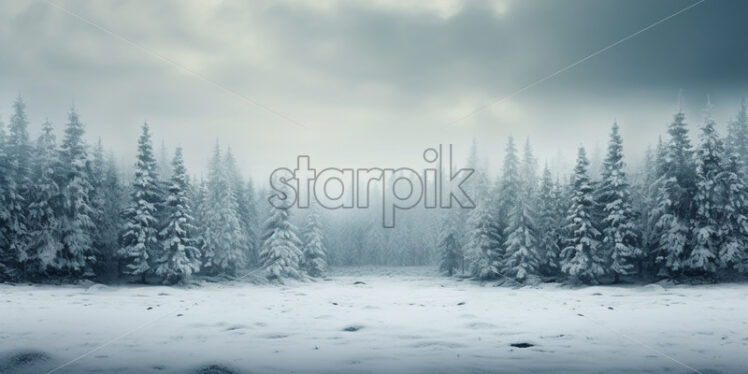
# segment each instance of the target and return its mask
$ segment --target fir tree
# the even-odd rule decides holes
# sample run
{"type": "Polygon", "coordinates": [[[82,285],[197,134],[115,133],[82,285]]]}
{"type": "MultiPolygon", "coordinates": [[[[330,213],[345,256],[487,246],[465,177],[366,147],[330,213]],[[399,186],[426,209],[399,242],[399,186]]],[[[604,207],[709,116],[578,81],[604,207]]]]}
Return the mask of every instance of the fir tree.
{"type": "Polygon", "coordinates": [[[719,222],[720,216],[719,208],[720,200],[717,178],[720,176],[723,162],[724,146],[716,131],[714,121],[711,117],[709,107],[701,134],[701,142],[696,153],[696,192],[694,196],[695,214],[693,220],[693,239],[692,250],[688,259],[687,265],[690,270],[699,274],[712,275],[716,272],[718,264],[718,255],[722,232],[719,222]]]}
{"type": "Polygon", "coordinates": [[[29,252],[30,256],[33,261],[33,271],[38,274],[44,274],[49,268],[59,269],[60,265],[59,261],[63,247],[62,240],[61,221],[58,215],[62,205],[60,189],[57,181],[59,177],[58,173],[59,169],[55,137],[51,124],[47,121],[42,126],[42,133],[38,139],[35,151],[35,160],[32,174],[33,182],[30,194],[29,214],[28,221],[30,241],[29,252]]]}
{"type": "Polygon", "coordinates": [[[245,193],[246,192],[242,176],[237,167],[236,161],[230,148],[228,148],[226,153],[224,162],[225,168],[230,185],[234,200],[236,201],[236,216],[239,221],[241,232],[240,238],[244,261],[246,263],[250,256],[252,248],[250,238],[252,235],[252,219],[250,211],[250,204],[245,193]]]}
{"type": "Polygon", "coordinates": [[[285,278],[301,278],[300,265],[301,259],[303,255],[299,248],[302,244],[295,232],[296,228],[289,220],[289,207],[274,207],[272,215],[264,224],[264,233],[262,237],[263,243],[259,256],[261,267],[268,279],[281,281],[285,278]]]}
{"type": "Polygon", "coordinates": [[[160,187],[156,161],[153,154],[151,135],[148,124],[144,123],[138,142],[138,152],[134,179],[132,183],[129,207],[123,212],[124,224],[124,229],[120,237],[122,247],[119,252],[119,256],[123,259],[125,266],[123,270],[124,275],[140,276],[142,282],[146,283],[146,276],[152,267],[152,259],[160,257],[161,250],[158,240],[159,227],[158,217],[162,208],[163,193],[160,187]]]}
{"type": "Polygon", "coordinates": [[[6,205],[8,212],[8,217],[6,221],[6,237],[8,248],[6,267],[9,271],[10,278],[24,277],[24,265],[28,258],[29,233],[26,224],[28,209],[28,202],[26,198],[31,185],[30,175],[31,161],[31,147],[28,132],[28,122],[25,111],[25,105],[20,95],[13,104],[13,113],[10,119],[8,136],[6,142],[6,153],[8,169],[9,182],[6,193],[6,205]]]}
{"type": "Polygon", "coordinates": [[[10,211],[8,208],[9,205],[11,181],[10,170],[6,149],[6,140],[4,124],[0,118],[0,281],[12,279],[14,275],[14,257],[9,249],[9,234],[8,230],[9,226],[10,211]]]}
{"type": "Polygon", "coordinates": [[[611,130],[607,156],[603,164],[602,179],[598,193],[598,198],[603,210],[602,229],[603,235],[602,250],[610,260],[610,270],[614,275],[617,283],[620,276],[634,274],[636,261],[644,254],[638,246],[638,238],[635,225],[635,216],[631,203],[629,187],[624,169],[622,139],[619,133],[619,124],[614,123],[611,130]]]}
{"type": "Polygon", "coordinates": [[[238,269],[246,265],[246,251],[244,246],[245,242],[238,216],[236,196],[233,191],[231,180],[222,159],[219,145],[216,143],[213,157],[211,161],[207,188],[208,192],[206,201],[204,238],[206,242],[207,251],[206,255],[212,255],[205,264],[213,273],[222,273],[230,275],[235,275],[238,269]]]}
{"type": "Polygon", "coordinates": [[[592,212],[594,208],[593,189],[591,185],[587,170],[589,164],[583,147],[579,147],[577,164],[574,170],[572,204],[569,210],[567,232],[568,236],[565,241],[566,246],[561,252],[561,270],[572,278],[573,283],[579,281],[590,284],[596,284],[600,276],[604,274],[604,268],[605,260],[601,253],[599,240],[600,232],[594,227],[592,219],[592,212]]]}
{"type": "Polygon", "coordinates": [[[727,271],[748,270],[748,188],[741,157],[733,152],[725,162],[723,170],[717,179],[719,184],[718,190],[721,198],[720,204],[721,242],[718,254],[719,263],[721,268],[727,271]]]}
{"type": "MultiPolygon", "coordinates": [[[[731,121],[728,127],[728,134],[726,142],[726,146],[728,154],[728,158],[735,154],[744,168],[748,166],[748,107],[744,96],[741,100],[741,105],[737,116],[734,121],[731,121]]],[[[745,168],[742,172],[745,173],[745,168]]]]}
{"type": "Polygon", "coordinates": [[[118,171],[112,154],[106,158],[101,140],[99,140],[94,150],[94,155],[91,170],[91,182],[92,186],[91,201],[94,213],[95,231],[93,237],[93,244],[98,254],[97,273],[104,274],[111,276],[117,273],[116,265],[117,253],[119,249],[119,234],[122,227],[121,213],[123,209],[123,192],[119,182],[118,171]]]}
{"type": "Polygon", "coordinates": [[[467,232],[464,251],[469,268],[472,275],[480,279],[494,279],[501,276],[501,267],[500,244],[493,231],[495,219],[492,213],[491,199],[488,195],[488,183],[485,176],[482,172],[476,172],[476,184],[475,207],[471,212],[468,222],[469,231],[467,232]]]}
{"type": "Polygon", "coordinates": [[[182,149],[177,147],[172,164],[172,176],[165,205],[165,209],[168,216],[167,222],[160,234],[162,249],[161,254],[156,260],[156,273],[164,278],[165,283],[185,282],[190,275],[200,270],[200,253],[196,246],[194,235],[195,229],[191,212],[190,203],[187,193],[189,189],[187,172],[183,162],[182,149]]]}
{"type": "Polygon", "coordinates": [[[313,207],[307,218],[307,222],[303,232],[303,252],[302,265],[304,270],[312,277],[321,277],[327,270],[326,252],[319,216],[313,207]]]}
{"type": "Polygon", "coordinates": [[[528,141],[525,147],[520,176],[520,185],[521,189],[510,211],[509,225],[506,230],[505,253],[504,271],[505,275],[510,276],[519,281],[523,281],[529,276],[538,274],[542,259],[537,240],[537,231],[535,219],[534,198],[536,179],[535,171],[536,163],[528,141]]]}
{"type": "Polygon", "coordinates": [[[685,258],[689,252],[690,232],[690,219],[694,216],[693,199],[695,191],[695,168],[693,164],[691,147],[684,113],[678,112],[668,130],[670,139],[666,146],[659,185],[657,210],[659,216],[656,225],[660,237],[657,250],[656,261],[660,266],[659,275],[674,277],[683,271],[685,258]]]}
{"type": "Polygon", "coordinates": [[[248,179],[243,199],[246,201],[246,220],[244,221],[245,233],[248,245],[248,261],[253,265],[257,264],[258,249],[260,244],[258,231],[260,222],[257,207],[257,198],[255,192],[253,181],[248,179]]]}
{"type": "Polygon", "coordinates": [[[539,267],[541,274],[548,276],[555,274],[558,270],[558,258],[560,250],[559,243],[561,225],[563,216],[559,214],[560,192],[552,179],[552,175],[546,163],[542,176],[538,196],[538,246],[540,254],[540,265],[539,267]]]}
{"type": "Polygon", "coordinates": [[[455,274],[459,268],[462,261],[462,254],[458,240],[460,223],[458,212],[451,209],[444,215],[439,231],[438,250],[440,256],[439,263],[439,270],[444,274],[451,276],[455,274]]]}
{"type": "Polygon", "coordinates": [[[93,212],[89,198],[91,189],[90,178],[90,170],[84,136],[84,125],[80,122],[78,114],[73,108],[69,115],[69,121],[66,126],[60,152],[61,168],[63,173],[61,186],[63,191],[62,240],[64,246],[60,260],[62,269],[75,276],[93,277],[93,269],[96,259],[91,236],[94,231],[93,212]]]}

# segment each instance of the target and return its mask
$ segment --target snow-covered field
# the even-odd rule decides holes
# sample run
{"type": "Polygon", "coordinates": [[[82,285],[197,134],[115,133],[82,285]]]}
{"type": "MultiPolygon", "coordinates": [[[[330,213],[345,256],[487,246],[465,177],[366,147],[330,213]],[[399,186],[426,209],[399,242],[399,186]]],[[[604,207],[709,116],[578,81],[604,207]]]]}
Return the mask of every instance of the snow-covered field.
{"type": "Polygon", "coordinates": [[[155,286],[141,287],[0,285],[0,372],[48,372],[74,359],[80,359],[54,372],[59,373],[100,372],[139,373],[408,373],[628,372],[717,373],[748,372],[748,285],[596,287],[570,289],[556,285],[518,288],[488,287],[466,280],[442,278],[431,268],[380,269],[345,269],[334,272],[329,280],[273,286],[259,286],[239,283],[209,284],[188,289],[155,286]],[[532,347],[516,348],[510,344],[529,343],[532,347]]]}

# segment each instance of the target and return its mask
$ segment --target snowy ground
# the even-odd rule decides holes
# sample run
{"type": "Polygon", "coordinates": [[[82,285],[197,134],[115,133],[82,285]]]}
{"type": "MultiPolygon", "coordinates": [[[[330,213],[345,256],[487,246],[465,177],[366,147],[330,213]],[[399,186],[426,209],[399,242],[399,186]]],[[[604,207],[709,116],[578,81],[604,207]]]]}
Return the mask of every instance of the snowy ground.
{"type": "Polygon", "coordinates": [[[236,283],[187,289],[153,286],[141,287],[0,285],[0,372],[47,372],[78,357],[82,358],[54,372],[59,373],[102,372],[139,373],[415,373],[624,372],[721,373],[748,372],[748,285],[729,285],[664,288],[658,285],[623,287],[592,287],[572,290],[556,285],[519,288],[485,287],[473,282],[440,277],[431,269],[407,268],[372,271],[347,269],[333,273],[330,280],[278,286],[259,286],[236,283]],[[527,348],[511,347],[517,342],[535,345],[527,348]]]}

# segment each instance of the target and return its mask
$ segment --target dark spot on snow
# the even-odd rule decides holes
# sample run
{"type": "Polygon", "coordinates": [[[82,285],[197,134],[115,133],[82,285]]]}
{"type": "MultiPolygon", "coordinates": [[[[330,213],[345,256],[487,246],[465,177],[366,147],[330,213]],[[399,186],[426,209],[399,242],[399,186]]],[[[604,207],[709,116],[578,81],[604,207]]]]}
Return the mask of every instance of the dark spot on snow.
{"type": "Polygon", "coordinates": [[[516,348],[526,348],[533,347],[534,345],[534,344],[523,342],[519,343],[513,343],[509,345],[516,348]]]}
{"type": "Polygon", "coordinates": [[[359,325],[354,325],[346,327],[341,331],[351,332],[355,332],[363,328],[363,326],[359,325]]]}
{"type": "Polygon", "coordinates": [[[225,331],[232,331],[241,329],[246,328],[246,326],[240,325],[234,325],[225,329],[225,331]]]}
{"type": "Polygon", "coordinates": [[[365,285],[366,283],[362,281],[357,281],[352,284],[356,285],[365,285]]]}
{"type": "Polygon", "coordinates": [[[460,302],[456,305],[461,306],[466,304],[466,302],[460,302]]]}
{"type": "Polygon", "coordinates": [[[198,374],[234,374],[239,373],[227,367],[220,365],[210,365],[198,369],[196,372],[198,374]]]}
{"type": "Polygon", "coordinates": [[[21,351],[10,354],[4,358],[0,359],[0,372],[8,372],[15,369],[28,366],[47,361],[51,358],[47,353],[40,351],[21,351]]]}
{"type": "Polygon", "coordinates": [[[581,317],[584,317],[584,315],[580,313],[576,314],[581,317]]]}
{"type": "Polygon", "coordinates": [[[152,367],[155,370],[162,371],[160,370],[165,370],[166,368],[165,366],[161,365],[156,365],[152,367]]]}
{"type": "Polygon", "coordinates": [[[333,302],[330,304],[335,305],[337,305],[335,306],[339,305],[337,302],[333,302]]]}
{"type": "Polygon", "coordinates": [[[279,334],[273,334],[271,335],[267,335],[266,338],[269,339],[281,339],[289,337],[287,336],[289,335],[279,334]]]}
{"type": "Polygon", "coordinates": [[[609,306],[608,309],[610,310],[614,310],[614,308],[609,306]]]}
{"type": "Polygon", "coordinates": [[[179,313],[181,314],[178,314],[175,316],[179,317],[183,316],[183,314],[179,313]]]}
{"type": "Polygon", "coordinates": [[[591,294],[593,296],[601,296],[602,294],[603,293],[596,292],[591,294]]]}
{"type": "Polygon", "coordinates": [[[152,310],[153,308],[152,307],[148,307],[147,310],[152,310]]]}

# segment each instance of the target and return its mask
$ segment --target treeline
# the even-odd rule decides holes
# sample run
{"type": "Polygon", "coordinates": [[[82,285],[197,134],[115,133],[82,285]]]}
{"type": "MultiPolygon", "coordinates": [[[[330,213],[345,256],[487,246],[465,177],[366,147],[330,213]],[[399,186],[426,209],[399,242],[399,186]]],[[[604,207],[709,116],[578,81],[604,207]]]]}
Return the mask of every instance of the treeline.
{"type": "MultiPolygon", "coordinates": [[[[692,146],[684,112],[677,112],[667,130],[667,137],[658,141],[656,148],[648,150],[643,167],[630,179],[624,163],[623,144],[617,123],[612,125],[606,156],[598,177],[592,179],[585,148],[579,148],[575,167],[567,182],[553,177],[547,166],[538,174],[536,161],[528,141],[520,155],[512,138],[508,140],[502,172],[495,184],[490,184],[484,171],[479,171],[468,186],[478,206],[470,211],[451,211],[442,222],[439,244],[441,270],[450,275],[463,270],[479,279],[551,280],[590,284],[636,280],[671,279],[675,280],[696,279],[708,281],[731,279],[748,269],[748,188],[746,184],[746,166],[748,162],[748,116],[744,99],[737,116],[728,124],[726,138],[719,135],[708,103],[704,123],[700,127],[697,145],[692,146]]],[[[478,169],[478,153],[474,145],[467,165],[478,169]]]]}
{"type": "Polygon", "coordinates": [[[138,145],[133,180],[122,183],[113,155],[105,155],[101,141],[91,148],[84,139],[85,130],[74,107],[70,112],[61,144],[57,143],[52,125],[46,120],[36,141],[31,141],[24,102],[20,95],[14,104],[7,131],[0,120],[0,281],[71,281],[87,279],[174,283],[187,281],[191,275],[237,277],[249,269],[258,268],[269,278],[321,276],[326,270],[326,253],[318,214],[312,210],[299,238],[286,209],[258,209],[258,197],[250,180],[243,180],[230,150],[222,152],[217,142],[207,177],[192,184],[185,166],[181,147],[176,149],[170,164],[156,162],[148,125],[144,123],[138,145]]]}

